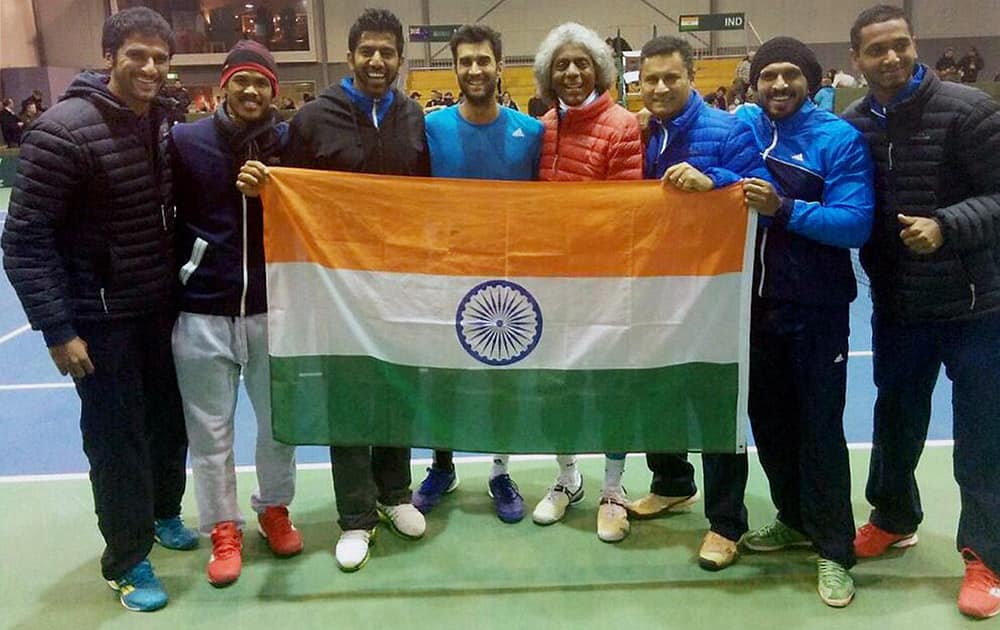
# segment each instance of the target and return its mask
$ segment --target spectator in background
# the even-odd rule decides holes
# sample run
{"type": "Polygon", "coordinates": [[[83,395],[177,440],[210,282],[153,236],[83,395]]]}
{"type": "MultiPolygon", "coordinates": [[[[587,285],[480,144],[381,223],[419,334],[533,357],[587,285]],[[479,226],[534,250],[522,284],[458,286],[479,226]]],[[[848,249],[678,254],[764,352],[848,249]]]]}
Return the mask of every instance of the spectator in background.
{"type": "Polygon", "coordinates": [[[514,110],[519,112],[519,108],[517,104],[513,99],[508,91],[504,91],[500,98],[500,105],[514,110]]]}
{"type": "Polygon", "coordinates": [[[755,52],[750,51],[739,63],[736,69],[736,78],[740,80],[744,86],[749,85],[750,69],[755,52]]]}
{"type": "Polygon", "coordinates": [[[834,71],[834,75],[831,84],[833,88],[853,88],[858,86],[858,81],[854,76],[842,70],[838,69],[834,71]]]}
{"type": "Polygon", "coordinates": [[[418,91],[412,91],[409,95],[410,99],[418,102],[420,101],[422,94],[418,91]]]}
{"type": "Polygon", "coordinates": [[[38,113],[44,112],[46,108],[43,105],[42,98],[42,94],[40,90],[34,89],[31,95],[21,102],[21,111],[24,112],[28,107],[29,103],[34,103],[36,109],[38,113]]]}
{"type": "Polygon", "coordinates": [[[185,122],[187,113],[192,101],[190,96],[179,79],[175,79],[172,85],[169,86],[165,85],[162,91],[163,96],[172,101],[173,105],[168,111],[168,121],[171,126],[178,123],[185,122]]]}
{"type": "Polygon", "coordinates": [[[302,97],[303,103],[307,103],[312,101],[316,99],[315,98],[311,93],[303,93],[302,97]]]}
{"type": "Polygon", "coordinates": [[[548,109],[548,106],[544,100],[537,95],[530,97],[528,104],[528,114],[535,118],[541,118],[548,109]]]}
{"type": "Polygon", "coordinates": [[[431,97],[424,105],[425,109],[430,108],[435,108],[439,107],[443,105],[443,101],[442,94],[439,90],[433,89],[431,91],[431,97]]]}
{"type": "Polygon", "coordinates": [[[32,100],[26,100],[19,116],[19,118],[25,128],[41,115],[36,102],[32,100]]]}
{"type": "Polygon", "coordinates": [[[961,73],[952,47],[947,47],[935,64],[935,69],[940,79],[947,81],[959,81],[961,78],[961,73]]]}
{"type": "Polygon", "coordinates": [[[967,52],[959,61],[957,65],[961,73],[961,81],[964,83],[975,83],[978,79],[979,71],[983,68],[984,64],[983,60],[976,47],[972,45],[967,52]]]}
{"type": "Polygon", "coordinates": [[[725,86],[719,86],[712,97],[711,104],[716,108],[724,111],[728,111],[728,106],[727,91],[725,86]]]}
{"type": "Polygon", "coordinates": [[[453,95],[452,91],[446,91],[442,99],[441,105],[446,107],[454,105],[456,102],[453,95]]]}
{"type": "Polygon", "coordinates": [[[818,108],[833,111],[834,107],[835,90],[832,86],[832,80],[830,76],[826,75],[821,79],[821,86],[814,96],[813,99],[818,108]]]}
{"type": "Polygon", "coordinates": [[[5,98],[2,103],[2,109],[0,109],[0,130],[8,147],[15,147],[19,145],[23,123],[14,112],[13,108],[14,102],[12,98],[5,98]]]}

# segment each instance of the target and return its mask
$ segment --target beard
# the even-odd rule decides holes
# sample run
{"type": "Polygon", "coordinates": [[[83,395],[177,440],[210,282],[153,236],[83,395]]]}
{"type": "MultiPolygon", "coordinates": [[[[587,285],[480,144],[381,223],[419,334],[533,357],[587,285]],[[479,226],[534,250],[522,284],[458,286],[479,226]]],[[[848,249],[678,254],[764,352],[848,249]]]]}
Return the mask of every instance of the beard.
{"type": "Polygon", "coordinates": [[[496,100],[496,90],[495,85],[492,87],[484,91],[481,95],[471,94],[464,89],[464,85],[461,93],[466,101],[475,106],[482,106],[496,100]]]}

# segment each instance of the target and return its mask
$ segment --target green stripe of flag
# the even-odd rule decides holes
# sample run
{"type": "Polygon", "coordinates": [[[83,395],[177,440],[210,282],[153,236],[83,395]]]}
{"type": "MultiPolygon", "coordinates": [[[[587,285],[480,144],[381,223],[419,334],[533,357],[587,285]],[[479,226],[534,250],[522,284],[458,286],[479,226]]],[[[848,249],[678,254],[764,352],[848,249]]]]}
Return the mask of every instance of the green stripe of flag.
{"type": "Polygon", "coordinates": [[[501,452],[513,453],[687,451],[735,452],[737,423],[738,369],[737,364],[692,363],[653,369],[611,370],[478,370],[423,368],[398,365],[363,356],[271,357],[273,427],[276,438],[289,444],[369,444],[444,448],[486,453],[501,452]]]}

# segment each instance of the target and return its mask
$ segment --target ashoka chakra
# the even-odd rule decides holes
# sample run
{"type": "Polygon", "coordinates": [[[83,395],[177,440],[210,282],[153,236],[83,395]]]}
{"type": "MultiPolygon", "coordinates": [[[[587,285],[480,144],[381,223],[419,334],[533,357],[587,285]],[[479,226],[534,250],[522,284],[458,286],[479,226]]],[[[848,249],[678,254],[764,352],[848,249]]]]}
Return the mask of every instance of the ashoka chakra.
{"type": "Polygon", "coordinates": [[[500,366],[512,364],[525,358],[536,347],[542,332],[542,314],[537,302],[525,288],[515,283],[503,280],[491,280],[475,286],[460,302],[456,316],[456,328],[459,340],[467,352],[477,360],[488,365],[500,366]]]}

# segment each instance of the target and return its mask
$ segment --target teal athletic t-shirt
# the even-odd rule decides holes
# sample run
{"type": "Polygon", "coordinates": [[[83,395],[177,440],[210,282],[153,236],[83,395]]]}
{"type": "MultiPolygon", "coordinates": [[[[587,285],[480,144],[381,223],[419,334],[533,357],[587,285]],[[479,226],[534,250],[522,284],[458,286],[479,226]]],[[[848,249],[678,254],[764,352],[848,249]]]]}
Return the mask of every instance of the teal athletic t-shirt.
{"type": "Polygon", "coordinates": [[[529,116],[505,107],[500,107],[498,117],[489,124],[471,124],[459,114],[459,106],[452,106],[428,114],[425,120],[432,176],[439,177],[507,180],[536,180],[544,129],[542,123],[529,116]]]}

